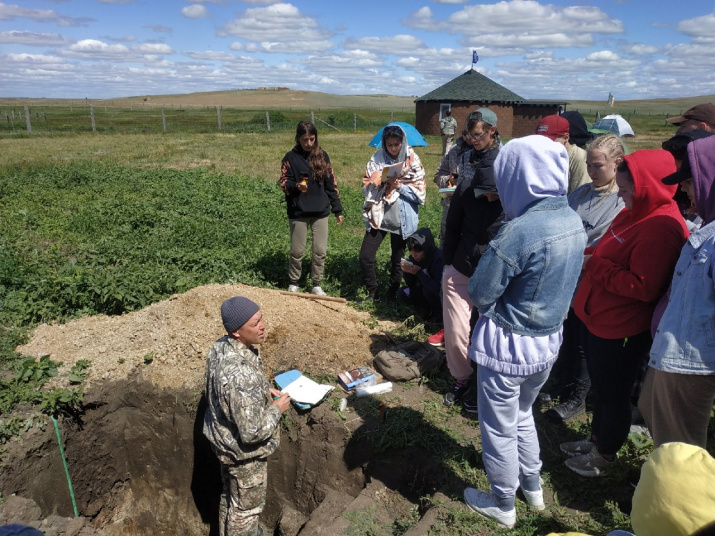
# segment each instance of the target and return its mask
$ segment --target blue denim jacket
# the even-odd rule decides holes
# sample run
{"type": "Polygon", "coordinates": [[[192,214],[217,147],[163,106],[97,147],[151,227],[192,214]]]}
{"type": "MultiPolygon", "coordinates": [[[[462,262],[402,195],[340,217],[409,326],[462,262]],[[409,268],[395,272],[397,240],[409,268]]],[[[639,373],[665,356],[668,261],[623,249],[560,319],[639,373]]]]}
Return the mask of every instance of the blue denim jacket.
{"type": "Polygon", "coordinates": [[[656,369],[674,373],[706,375],[715,375],[715,282],[713,276],[715,249],[715,221],[691,235],[682,250],[674,272],[669,301],[666,309],[657,328],[650,354],[650,366],[656,369]]]}
{"type": "Polygon", "coordinates": [[[567,314],[571,299],[580,273],[587,236],[580,218],[569,206],[565,196],[544,198],[532,203],[522,215],[504,225],[490,244],[469,281],[468,292],[479,312],[492,319],[504,329],[521,335],[540,336],[553,334],[560,329],[567,314]]]}

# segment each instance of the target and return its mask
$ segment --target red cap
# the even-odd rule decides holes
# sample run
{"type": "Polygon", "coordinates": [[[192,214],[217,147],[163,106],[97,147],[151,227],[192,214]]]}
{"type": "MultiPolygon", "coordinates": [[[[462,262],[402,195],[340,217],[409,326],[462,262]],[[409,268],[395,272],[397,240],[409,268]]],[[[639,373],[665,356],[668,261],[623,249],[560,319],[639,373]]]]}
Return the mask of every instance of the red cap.
{"type": "Polygon", "coordinates": [[[542,135],[554,140],[567,134],[569,134],[569,121],[558,115],[549,115],[542,119],[537,126],[535,133],[542,135]]]}

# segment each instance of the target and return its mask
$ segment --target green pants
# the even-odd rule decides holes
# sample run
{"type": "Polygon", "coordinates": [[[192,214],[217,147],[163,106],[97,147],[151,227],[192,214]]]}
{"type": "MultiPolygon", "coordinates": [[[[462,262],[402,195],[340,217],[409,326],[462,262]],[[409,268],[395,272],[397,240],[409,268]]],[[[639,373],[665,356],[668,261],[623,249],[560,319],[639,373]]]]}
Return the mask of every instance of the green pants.
{"type": "Polygon", "coordinates": [[[325,260],[327,252],[328,236],[328,224],[329,216],[320,218],[298,218],[289,220],[290,230],[290,251],[288,275],[290,284],[297,285],[301,277],[302,269],[302,261],[306,248],[308,228],[312,231],[312,253],[311,276],[313,286],[319,286],[323,278],[325,260]]]}

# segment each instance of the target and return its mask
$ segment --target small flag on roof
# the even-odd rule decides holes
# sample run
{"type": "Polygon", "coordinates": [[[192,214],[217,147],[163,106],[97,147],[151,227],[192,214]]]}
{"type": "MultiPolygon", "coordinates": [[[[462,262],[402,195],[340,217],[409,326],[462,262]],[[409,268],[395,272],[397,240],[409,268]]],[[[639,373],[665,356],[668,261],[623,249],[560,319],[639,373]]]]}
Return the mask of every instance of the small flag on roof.
{"type": "Polygon", "coordinates": [[[475,49],[472,53],[472,64],[476,64],[478,61],[478,54],[476,50],[475,49]]]}

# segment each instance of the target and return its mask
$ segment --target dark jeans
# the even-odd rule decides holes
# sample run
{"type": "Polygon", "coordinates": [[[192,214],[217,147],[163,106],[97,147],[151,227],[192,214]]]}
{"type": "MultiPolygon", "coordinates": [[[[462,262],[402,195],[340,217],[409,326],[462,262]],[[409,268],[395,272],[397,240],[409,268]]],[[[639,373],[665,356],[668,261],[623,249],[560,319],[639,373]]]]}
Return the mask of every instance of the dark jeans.
{"type": "Polygon", "coordinates": [[[563,340],[557,360],[552,369],[551,375],[562,392],[561,396],[567,395],[577,382],[589,383],[589,376],[587,367],[585,350],[587,331],[584,324],[576,315],[571,307],[563,326],[563,340]]]}
{"type": "Polygon", "coordinates": [[[647,360],[652,341],[649,331],[623,339],[605,339],[598,337],[587,331],[586,346],[586,356],[593,393],[594,403],[592,425],[592,434],[601,454],[610,455],[616,454],[627,439],[631,423],[631,397],[643,366],[647,360]]]}
{"type": "Polygon", "coordinates": [[[381,230],[371,229],[365,232],[359,256],[359,260],[365,285],[367,290],[370,295],[375,295],[378,286],[375,265],[376,254],[382,242],[386,235],[390,234],[391,248],[390,271],[389,286],[396,291],[400,284],[403,275],[400,263],[405,251],[405,241],[400,234],[390,233],[381,230]]]}

